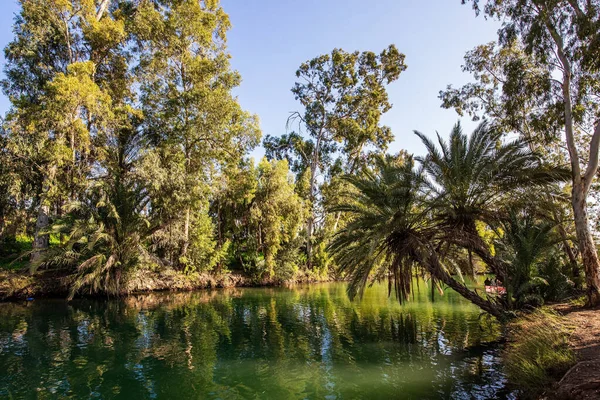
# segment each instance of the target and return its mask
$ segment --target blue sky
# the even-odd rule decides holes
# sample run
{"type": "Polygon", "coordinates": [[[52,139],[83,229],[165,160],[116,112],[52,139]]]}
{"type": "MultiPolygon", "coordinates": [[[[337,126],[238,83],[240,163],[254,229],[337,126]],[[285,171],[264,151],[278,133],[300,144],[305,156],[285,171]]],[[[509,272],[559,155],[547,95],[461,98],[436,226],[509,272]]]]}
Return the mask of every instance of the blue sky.
{"type": "MultiPolygon", "coordinates": [[[[289,112],[299,108],[290,91],[295,81],[295,71],[302,62],[339,47],[347,51],[368,50],[379,52],[393,42],[406,56],[407,70],[388,89],[393,108],[384,116],[383,122],[391,127],[396,140],[389,149],[393,152],[403,149],[420,155],[424,150],[417,137],[412,133],[415,129],[431,135],[438,131],[445,136],[459,119],[454,111],[441,109],[437,93],[448,84],[458,85],[469,81],[469,76],[461,71],[464,53],[477,45],[494,40],[498,24],[480,17],[476,17],[469,6],[462,6],[460,0],[431,0],[427,1],[405,0],[260,0],[221,0],[225,11],[229,13],[233,25],[228,41],[233,67],[241,73],[243,82],[236,92],[243,107],[259,116],[263,134],[279,135],[285,133],[285,125],[289,112]]],[[[0,16],[0,47],[4,48],[11,39],[13,18],[18,9],[17,0],[1,0],[3,7],[0,16]]],[[[9,106],[7,99],[0,95],[0,113],[4,114],[9,106]]],[[[462,122],[465,129],[471,129],[475,125],[465,117],[462,122]]],[[[263,153],[262,148],[253,151],[253,156],[260,157],[263,153]]]]}

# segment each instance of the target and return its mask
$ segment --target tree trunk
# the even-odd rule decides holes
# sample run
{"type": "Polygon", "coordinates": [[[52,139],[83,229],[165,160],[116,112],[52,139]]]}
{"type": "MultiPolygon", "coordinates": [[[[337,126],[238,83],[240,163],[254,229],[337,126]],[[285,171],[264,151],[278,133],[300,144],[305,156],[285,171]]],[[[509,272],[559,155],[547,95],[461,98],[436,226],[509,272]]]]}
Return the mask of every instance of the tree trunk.
{"type": "Polygon", "coordinates": [[[579,248],[581,255],[585,271],[587,298],[587,306],[595,306],[600,304],[600,263],[597,252],[589,226],[587,212],[586,196],[584,189],[581,185],[574,185],[572,192],[572,204],[574,213],[576,230],[579,248]]]}
{"type": "Polygon", "coordinates": [[[571,273],[573,277],[576,281],[576,284],[579,285],[578,281],[580,280],[580,271],[578,262],[574,252],[570,245],[567,233],[562,223],[559,223],[558,228],[561,239],[571,266],[571,273]]]}
{"type": "Polygon", "coordinates": [[[493,274],[503,282],[507,282],[508,278],[507,274],[508,266],[500,259],[492,255],[484,241],[479,237],[477,233],[475,233],[466,238],[459,235],[448,236],[447,240],[470,251],[475,253],[488,267],[493,274]]]}
{"type": "Polygon", "coordinates": [[[429,262],[421,264],[428,267],[429,272],[437,279],[441,281],[465,298],[499,320],[502,321],[506,320],[507,316],[503,309],[499,306],[484,298],[457,281],[443,268],[439,261],[437,254],[434,251],[429,257],[429,262]]]}
{"type": "Polygon", "coordinates": [[[99,21],[101,21],[100,20],[107,9],[110,2],[110,0],[102,0],[97,11],[96,16],[96,20],[99,21]]]}
{"type": "Polygon", "coordinates": [[[589,158],[585,173],[582,174],[579,153],[575,142],[573,111],[571,95],[572,73],[572,67],[566,51],[563,39],[553,25],[547,16],[544,21],[548,30],[556,45],[556,53],[562,66],[563,74],[562,90],[563,94],[565,130],[565,136],[570,159],[573,185],[572,194],[572,200],[577,238],[586,277],[587,291],[587,306],[594,306],[600,304],[600,264],[595,246],[588,223],[586,199],[592,182],[598,170],[600,145],[600,121],[597,121],[589,146],[589,158]]]}
{"type": "Polygon", "coordinates": [[[55,177],[56,170],[56,166],[50,166],[48,169],[48,173],[44,181],[40,198],[40,203],[35,228],[34,240],[32,244],[32,252],[30,258],[30,263],[35,263],[39,261],[41,256],[41,253],[49,247],[49,234],[45,232],[49,229],[49,221],[50,201],[48,198],[48,194],[51,188],[52,183],[55,177]]]}
{"type": "Polygon", "coordinates": [[[314,228],[314,219],[315,213],[314,208],[315,196],[316,174],[316,162],[313,158],[313,162],[310,168],[311,170],[309,195],[310,207],[310,214],[307,221],[307,241],[306,245],[307,251],[307,265],[308,269],[312,269],[312,239],[314,228]]]}
{"type": "Polygon", "coordinates": [[[434,268],[434,275],[445,284],[461,295],[463,297],[498,319],[501,321],[507,318],[503,310],[499,307],[495,305],[490,301],[480,296],[475,292],[469,289],[464,285],[455,280],[452,276],[441,268],[434,268]]]}
{"type": "Polygon", "coordinates": [[[49,236],[47,233],[43,233],[48,229],[49,223],[49,207],[46,201],[44,196],[41,201],[41,204],[38,210],[38,215],[36,220],[34,241],[32,245],[33,251],[30,257],[30,261],[34,263],[38,262],[40,259],[42,251],[48,249],[49,245],[49,236]]]}
{"type": "Polygon", "coordinates": [[[6,225],[6,219],[3,217],[5,216],[0,216],[0,241],[3,237],[6,225]]]}
{"type": "Polygon", "coordinates": [[[184,231],[184,238],[183,243],[180,254],[181,257],[185,257],[187,253],[189,246],[189,237],[190,217],[191,211],[189,206],[188,205],[185,212],[184,231]]]}

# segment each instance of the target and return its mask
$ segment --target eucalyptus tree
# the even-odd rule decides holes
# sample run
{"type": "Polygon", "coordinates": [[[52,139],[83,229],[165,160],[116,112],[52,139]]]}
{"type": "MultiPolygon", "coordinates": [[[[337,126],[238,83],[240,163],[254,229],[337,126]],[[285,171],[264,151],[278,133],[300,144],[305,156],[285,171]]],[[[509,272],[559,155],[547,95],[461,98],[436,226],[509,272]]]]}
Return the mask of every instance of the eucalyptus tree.
{"type": "Polygon", "coordinates": [[[304,220],[304,205],[302,200],[295,191],[287,160],[275,160],[269,161],[265,158],[259,163],[257,173],[257,184],[256,193],[250,209],[250,220],[256,231],[258,250],[264,257],[264,270],[269,278],[273,278],[277,272],[280,251],[287,246],[293,245],[300,232],[300,228],[304,220]]]}
{"type": "MultiPolygon", "coordinates": [[[[81,190],[95,160],[94,141],[98,133],[110,124],[115,115],[111,105],[115,87],[119,86],[114,78],[117,73],[123,74],[123,44],[126,38],[124,21],[108,10],[108,1],[104,0],[98,4],[92,0],[53,1],[21,0],[21,11],[15,21],[15,37],[5,50],[7,61],[5,69],[6,78],[1,85],[13,104],[6,120],[11,133],[8,146],[11,152],[25,158],[38,176],[39,184],[31,199],[38,205],[34,249],[48,248],[47,230],[51,205],[74,201],[81,190]]],[[[40,253],[34,251],[33,258],[40,253]]]]}
{"type": "Polygon", "coordinates": [[[181,231],[181,240],[175,244],[178,265],[195,264],[189,259],[190,235],[194,222],[204,220],[209,210],[204,205],[209,199],[210,189],[209,174],[220,162],[240,159],[245,152],[257,144],[260,136],[256,118],[243,110],[231,92],[240,82],[240,75],[231,69],[226,48],[226,33],[230,26],[229,18],[217,1],[200,2],[196,1],[172,0],[151,1],[143,0],[138,3],[133,19],[140,63],[137,73],[141,82],[142,106],[145,118],[144,129],[158,161],[152,168],[162,169],[166,187],[156,187],[154,203],[168,210],[175,229],[181,231]]]}
{"type": "Polygon", "coordinates": [[[216,220],[219,245],[227,249],[230,257],[230,266],[239,267],[258,278],[264,278],[282,280],[293,277],[300,264],[298,254],[300,246],[299,239],[306,212],[303,199],[296,191],[294,179],[286,160],[268,160],[264,157],[255,168],[253,159],[243,161],[237,165],[229,165],[223,172],[223,187],[215,197],[211,209],[212,214],[216,220]]]}
{"type": "Polygon", "coordinates": [[[380,125],[380,116],[391,108],[386,89],[387,85],[398,79],[401,72],[405,70],[404,55],[393,44],[379,54],[371,52],[358,52],[348,53],[340,49],[334,49],[331,54],[325,54],[303,63],[296,72],[296,76],[299,80],[291,90],[304,109],[291,114],[287,125],[297,123],[298,130],[280,138],[266,137],[265,147],[269,156],[279,158],[295,158],[294,167],[306,172],[308,176],[308,199],[310,210],[306,225],[307,237],[306,249],[309,268],[312,261],[312,241],[316,223],[316,215],[318,207],[318,174],[326,174],[334,154],[338,150],[346,157],[352,169],[356,168],[363,150],[369,145],[384,151],[393,138],[389,128],[380,125]]]}
{"type": "MultiPolygon", "coordinates": [[[[9,225],[11,225],[10,219],[15,213],[17,208],[13,189],[15,185],[11,178],[14,178],[13,170],[15,169],[9,152],[7,148],[7,140],[4,127],[0,125],[0,243],[6,238],[6,232],[9,225]]],[[[4,122],[0,120],[0,124],[4,122]]]]}
{"type": "Polygon", "coordinates": [[[573,0],[517,0],[485,1],[473,0],[472,3],[477,12],[502,21],[497,42],[480,46],[466,55],[464,69],[473,74],[476,81],[457,89],[450,87],[440,94],[444,107],[453,107],[460,113],[466,111],[477,117],[479,112],[486,112],[507,126],[542,143],[559,139],[566,147],[572,175],[571,201],[579,250],[582,258],[586,277],[588,305],[600,304],[600,264],[588,218],[587,199],[598,168],[598,157],[600,142],[600,102],[597,97],[600,81],[600,2],[596,0],[585,1],[573,0]]]}

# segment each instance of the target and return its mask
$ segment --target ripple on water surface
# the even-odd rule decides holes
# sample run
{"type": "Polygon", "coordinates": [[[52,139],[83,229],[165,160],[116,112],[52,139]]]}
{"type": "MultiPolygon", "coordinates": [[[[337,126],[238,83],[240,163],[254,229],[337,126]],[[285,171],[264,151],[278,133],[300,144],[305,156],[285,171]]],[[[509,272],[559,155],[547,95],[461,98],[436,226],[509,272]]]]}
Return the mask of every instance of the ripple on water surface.
{"type": "Polygon", "coordinates": [[[342,283],[302,286],[289,289],[255,288],[143,295],[113,301],[79,300],[69,303],[59,300],[42,300],[24,304],[0,304],[0,398],[203,399],[322,399],[392,398],[413,399],[510,399],[514,397],[506,388],[498,354],[501,349],[493,343],[497,334],[492,326],[481,326],[478,310],[450,290],[431,301],[425,282],[410,301],[402,305],[387,297],[387,285],[377,285],[367,290],[362,301],[349,302],[342,283]]]}

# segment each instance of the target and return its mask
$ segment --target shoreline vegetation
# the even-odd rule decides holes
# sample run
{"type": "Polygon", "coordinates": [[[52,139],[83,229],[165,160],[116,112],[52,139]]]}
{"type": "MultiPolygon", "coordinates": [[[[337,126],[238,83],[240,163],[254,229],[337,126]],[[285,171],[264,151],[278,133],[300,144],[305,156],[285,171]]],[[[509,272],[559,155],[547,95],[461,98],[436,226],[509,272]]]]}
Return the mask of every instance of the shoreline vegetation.
{"type": "MultiPolygon", "coordinates": [[[[459,120],[446,135],[416,132],[424,153],[389,152],[396,133],[381,120],[393,107],[387,88],[404,77],[410,59],[391,43],[379,51],[334,49],[299,64],[291,90],[299,108],[290,114],[282,136],[262,135],[258,117],[242,107],[235,95],[243,77],[232,68],[226,38],[232,23],[219,1],[145,0],[58,0],[21,0],[0,84],[11,105],[0,125],[0,297],[25,299],[50,293],[71,299],[80,295],[117,296],[125,293],[317,281],[337,277],[348,281],[348,297],[359,299],[370,282],[385,281],[400,303],[410,300],[415,275],[428,281],[432,293],[450,288],[507,327],[513,342],[506,355],[514,380],[529,387],[549,382],[577,360],[579,337],[563,318],[544,308],[584,293],[582,304],[592,309],[600,305],[600,262],[595,236],[599,232],[600,98],[600,0],[579,1],[465,0],[478,15],[502,21],[496,41],[478,46],[465,54],[463,71],[472,74],[473,81],[455,89],[451,84],[439,92],[441,106],[480,123],[470,132],[464,132],[459,120]],[[468,286],[464,278],[487,273],[502,289],[502,295],[489,295],[468,286]],[[261,144],[266,152],[262,161],[249,156],[261,144]]],[[[585,360],[562,381],[573,390],[594,391],[600,375],[598,367],[585,360]],[[573,380],[586,374],[594,381],[584,388],[573,380]]],[[[566,312],[567,318],[597,326],[598,315],[583,310],[566,312]]]]}
{"type": "MultiPolygon", "coordinates": [[[[115,296],[122,297],[157,292],[171,292],[194,291],[218,288],[251,287],[277,287],[298,284],[317,283],[337,281],[341,280],[328,277],[316,277],[305,274],[299,275],[291,280],[256,279],[240,273],[223,273],[219,274],[197,273],[186,274],[173,270],[138,270],[125,278],[125,282],[120,292],[115,296]]],[[[66,298],[69,293],[74,276],[50,272],[34,275],[18,272],[0,271],[0,302],[24,301],[28,299],[33,300],[40,298],[66,298]]],[[[79,296],[101,298],[106,296],[84,292],[79,296]]]]}
{"type": "Polygon", "coordinates": [[[600,345],[598,341],[600,334],[600,319],[598,315],[600,308],[582,308],[583,298],[569,302],[554,304],[520,315],[507,325],[506,334],[507,343],[503,353],[503,359],[508,378],[512,386],[519,390],[522,398],[527,399],[562,400],[576,399],[580,400],[597,399],[600,395],[600,345]]]}

